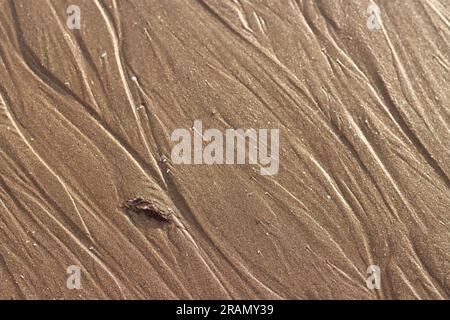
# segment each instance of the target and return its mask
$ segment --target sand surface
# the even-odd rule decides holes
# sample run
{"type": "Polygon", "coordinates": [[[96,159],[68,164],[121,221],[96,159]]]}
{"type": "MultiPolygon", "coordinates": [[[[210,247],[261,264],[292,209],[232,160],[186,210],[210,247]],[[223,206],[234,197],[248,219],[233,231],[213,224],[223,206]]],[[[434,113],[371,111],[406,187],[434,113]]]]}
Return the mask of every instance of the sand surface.
{"type": "Polygon", "coordinates": [[[449,0],[377,0],[383,27],[375,30],[368,28],[368,8],[374,1],[318,0],[0,0],[0,299],[270,299],[449,299],[450,291],[450,6],[449,0]],[[171,133],[178,128],[191,128],[195,120],[201,120],[204,127],[224,131],[230,128],[280,129],[279,170],[275,175],[260,175],[259,165],[175,165],[171,158],[171,133]],[[367,267],[375,264],[381,269],[381,290],[366,287],[367,267]],[[76,5],[81,8],[81,28],[72,30],[67,25],[67,6],[76,5]],[[68,269],[72,264],[81,268],[81,290],[67,289],[68,269]],[[137,197],[145,201],[135,208],[137,197]]]}

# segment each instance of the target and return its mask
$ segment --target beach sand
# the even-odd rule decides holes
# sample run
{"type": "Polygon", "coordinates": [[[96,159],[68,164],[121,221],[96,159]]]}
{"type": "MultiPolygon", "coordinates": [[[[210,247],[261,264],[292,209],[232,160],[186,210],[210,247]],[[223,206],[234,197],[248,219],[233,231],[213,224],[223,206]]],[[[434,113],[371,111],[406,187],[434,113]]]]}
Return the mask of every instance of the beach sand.
{"type": "Polygon", "coordinates": [[[450,293],[450,2],[443,0],[368,1],[297,0],[103,0],[0,0],[0,299],[449,299],[450,293]],[[195,120],[202,121],[204,129],[279,129],[279,169],[275,175],[262,175],[259,164],[173,164],[171,154],[174,143],[170,135],[177,129],[192,129],[195,120]],[[368,266],[379,266],[381,288],[372,290],[367,286],[368,266]],[[68,286],[69,266],[79,267],[81,288],[71,290],[68,286]],[[80,29],[69,27],[76,11],[67,10],[72,4],[80,8],[80,29]]]}

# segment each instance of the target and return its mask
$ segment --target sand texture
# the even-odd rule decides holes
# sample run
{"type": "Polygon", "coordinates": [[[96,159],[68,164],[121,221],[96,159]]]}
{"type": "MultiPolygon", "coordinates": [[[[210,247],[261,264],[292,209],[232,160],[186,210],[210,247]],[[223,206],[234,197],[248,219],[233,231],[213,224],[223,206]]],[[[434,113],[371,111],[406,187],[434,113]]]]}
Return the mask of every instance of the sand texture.
{"type": "Polygon", "coordinates": [[[382,28],[369,29],[367,8],[375,1],[359,0],[0,0],[0,299],[448,299],[450,295],[450,4],[449,0],[378,0],[382,28]],[[214,128],[222,132],[231,128],[279,129],[279,171],[272,175],[261,175],[259,164],[173,164],[171,132],[182,127],[191,131],[195,120],[201,120],[204,128],[214,128]],[[375,264],[381,269],[381,290],[366,287],[367,267],[375,264]],[[69,290],[67,267],[74,265],[81,268],[81,289],[69,290]],[[77,5],[81,10],[81,29],[69,29],[67,7],[77,5]]]}

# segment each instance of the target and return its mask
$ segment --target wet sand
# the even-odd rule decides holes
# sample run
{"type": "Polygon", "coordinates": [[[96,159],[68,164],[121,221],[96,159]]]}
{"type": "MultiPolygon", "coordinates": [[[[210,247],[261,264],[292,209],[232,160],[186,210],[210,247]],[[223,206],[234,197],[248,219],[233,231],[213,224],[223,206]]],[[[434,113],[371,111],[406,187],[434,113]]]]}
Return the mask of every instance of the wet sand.
{"type": "Polygon", "coordinates": [[[444,0],[377,1],[383,28],[371,30],[367,23],[371,1],[291,0],[159,0],[68,0],[0,0],[0,214],[0,299],[448,299],[450,295],[450,4],[444,0]],[[191,128],[195,120],[201,120],[204,127],[224,131],[231,128],[280,129],[279,171],[273,175],[260,175],[259,165],[175,165],[171,158],[171,133],[178,128],[191,128]],[[381,290],[366,287],[367,269],[371,264],[381,267],[381,290]],[[68,5],[78,5],[81,10],[81,28],[72,30],[66,25],[68,5]],[[67,268],[73,264],[81,268],[81,289],[67,289],[67,268]]]}

